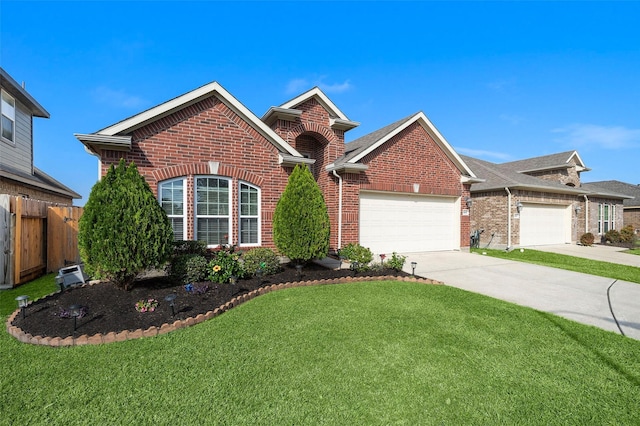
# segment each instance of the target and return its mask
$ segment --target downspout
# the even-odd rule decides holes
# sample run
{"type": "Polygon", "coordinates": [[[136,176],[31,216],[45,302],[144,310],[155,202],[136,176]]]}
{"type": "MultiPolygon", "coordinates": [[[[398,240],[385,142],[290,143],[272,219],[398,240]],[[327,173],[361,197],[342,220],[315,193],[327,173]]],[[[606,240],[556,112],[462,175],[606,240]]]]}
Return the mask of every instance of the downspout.
{"type": "Polygon", "coordinates": [[[507,245],[507,249],[508,251],[511,247],[511,236],[512,230],[511,213],[512,195],[508,187],[504,187],[508,195],[508,212],[507,221],[508,219],[507,226],[507,232],[508,236],[507,245]]]}
{"type": "Polygon", "coordinates": [[[335,177],[338,178],[339,184],[339,189],[338,212],[338,244],[337,249],[341,249],[342,229],[342,196],[343,198],[342,189],[343,178],[334,170],[332,172],[335,177]]]}
{"type": "Polygon", "coordinates": [[[585,233],[590,232],[589,229],[589,200],[587,196],[588,195],[583,195],[583,196],[585,200],[585,233]]]}

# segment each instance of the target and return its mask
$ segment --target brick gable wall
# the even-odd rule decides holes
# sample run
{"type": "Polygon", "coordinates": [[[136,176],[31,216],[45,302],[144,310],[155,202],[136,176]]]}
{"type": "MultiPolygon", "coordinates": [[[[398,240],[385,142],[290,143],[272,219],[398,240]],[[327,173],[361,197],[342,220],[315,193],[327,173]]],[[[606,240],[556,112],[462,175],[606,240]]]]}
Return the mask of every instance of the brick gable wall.
{"type": "MultiPolygon", "coordinates": [[[[273,247],[271,222],[277,201],[286,184],[290,170],[278,165],[278,151],[274,146],[217,98],[208,98],[134,131],[132,135],[132,151],[127,153],[107,151],[102,155],[102,173],[105,174],[109,166],[118,162],[122,156],[127,162],[134,161],[156,196],[159,181],[180,177],[186,178],[189,200],[193,199],[193,175],[210,175],[209,162],[218,163],[218,175],[232,178],[232,243],[237,243],[238,180],[243,180],[261,188],[261,241],[264,246],[273,247]]],[[[186,215],[188,232],[186,238],[193,239],[194,204],[188,201],[186,215]]]]}
{"type": "MultiPolygon", "coordinates": [[[[458,197],[464,199],[469,196],[469,185],[461,184],[461,173],[420,124],[414,123],[366,156],[361,162],[368,165],[369,169],[359,174],[344,174],[343,215],[343,243],[358,241],[359,235],[358,221],[359,217],[359,195],[361,191],[389,191],[415,194],[414,183],[419,185],[418,194],[458,197]]],[[[469,216],[461,216],[461,247],[469,247],[469,216]]],[[[462,202],[461,210],[467,208],[462,202]]]]}

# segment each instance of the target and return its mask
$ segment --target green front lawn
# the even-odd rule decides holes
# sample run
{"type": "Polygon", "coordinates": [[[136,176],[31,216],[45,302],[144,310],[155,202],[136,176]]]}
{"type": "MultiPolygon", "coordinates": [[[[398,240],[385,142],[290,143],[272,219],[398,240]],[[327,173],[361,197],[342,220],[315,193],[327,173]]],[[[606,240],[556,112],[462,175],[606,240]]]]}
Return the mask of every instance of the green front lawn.
{"type": "Polygon", "coordinates": [[[638,267],[624,265],[594,260],[582,258],[566,255],[527,249],[523,251],[517,250],[510,251],[490,249],[472,249],[473,252],[480,253],[485,253],[490,256],[505,259],[525,262],[579,272],[587,274],[611,278],[636,283],[640,283],[640,273],[638,267]]]}
{"type": "Polygon", "coordinates": [[[0,378],[2,391],[0,424],[168,424],[584,424],[640,424],[638,397],[640,390],[640,342],[523,307],[449,287],[389,281],[287,289],[261,296],[203,324],[162,336],[106,345],[55,349],[21,344],[4,332],[0,336],[0,378]]]}

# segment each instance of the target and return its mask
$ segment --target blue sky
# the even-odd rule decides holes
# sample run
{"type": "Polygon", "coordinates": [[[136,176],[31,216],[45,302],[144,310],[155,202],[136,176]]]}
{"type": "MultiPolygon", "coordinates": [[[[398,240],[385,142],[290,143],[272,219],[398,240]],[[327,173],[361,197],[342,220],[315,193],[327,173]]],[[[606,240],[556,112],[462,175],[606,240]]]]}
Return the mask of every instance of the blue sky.
{"type": "Polygon", "coordinates": [[[348,142],[420,110],[424,112],[458,153],[498,163],[576,149],[591,171],[583,174],[583,182],[613,179],[640,184],[640,24],[640,2],[485,2],[481,1],[399,2],[297,2],[45,1],[0,1],[0,64],[17,82],[25,82],[27,89],[51,115],[51,119],[35,119],[35,165],[85,197],[75,203],[83,206],[97,177],[97,159],[86,152],[73,133],[91,133],[215,80],[258,116],[316,85],[352,120],[362,124],[345,135],[348,142]]]}

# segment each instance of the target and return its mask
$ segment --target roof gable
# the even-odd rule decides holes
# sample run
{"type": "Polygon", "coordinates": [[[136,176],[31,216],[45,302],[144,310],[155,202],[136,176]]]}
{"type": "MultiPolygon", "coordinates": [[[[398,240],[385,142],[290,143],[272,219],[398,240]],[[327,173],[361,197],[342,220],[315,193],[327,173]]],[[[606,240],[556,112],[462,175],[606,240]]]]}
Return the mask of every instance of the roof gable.
{"type": "Polygon", "coordinates": [[[323,93],[321,89],[316,86],[308,91],[303,93],[281,105],[280,108],[287,109],[293,109],[314,97],[323,107],[328,112],[331,117],[347,121],[350,121],[346,115],[323,93]]]}
{"type": "Polygon", "coordinates": [[[521,189],[527,189],[544,192],[583,194],[588,192],[585,190],[567,186],[560,183],[539,178],[515,171],[506,164],[497,164],[462,155],[462,157],[478,176],[486,181],[480,183],[474,184],[471,189],[472,192],[499,190],[506,188],[521,189]]]}
{"type": "Polygon", "coordinates": [[[384,144],[412,124],[416,123],[423,127],[445,154],[455,165],[463,175],[475,178],[476,176],[472,170],[468,167],[460,156],[455,152],[451,146],[430,121],[423,112],[419,112],[410,116],[406,117],[356,140],[346,144],[345,151],[345,156],[335,162],[334,165],[345,164],[356,164],[367,155],[384,144]]]}
{"type": "MultiPolygon", "coordinates": [[[[125,137],[134,130],[167,116],[213,95],[243,119],[259,133],[274,145],[280,152],[290,156],[303,157],[298,152],[227,91],[217,81],[208,84],[149,109],[89,135],[75,135],[86,145],[91,142],[98,143],[87,136],[109,139],[125,137]]],[[[122,143],[126,144],[128,142],[123,138],[122,143]]]]}
{"type": "Polygon", "coordinates": [[[586,167],[576,150],[558,153],[509,162],[503,163],[501,165],[513,171],[521,173],[567,168],[572,166],[572,159],[578,171],[586,171],[591,170],[586,167]]]}

